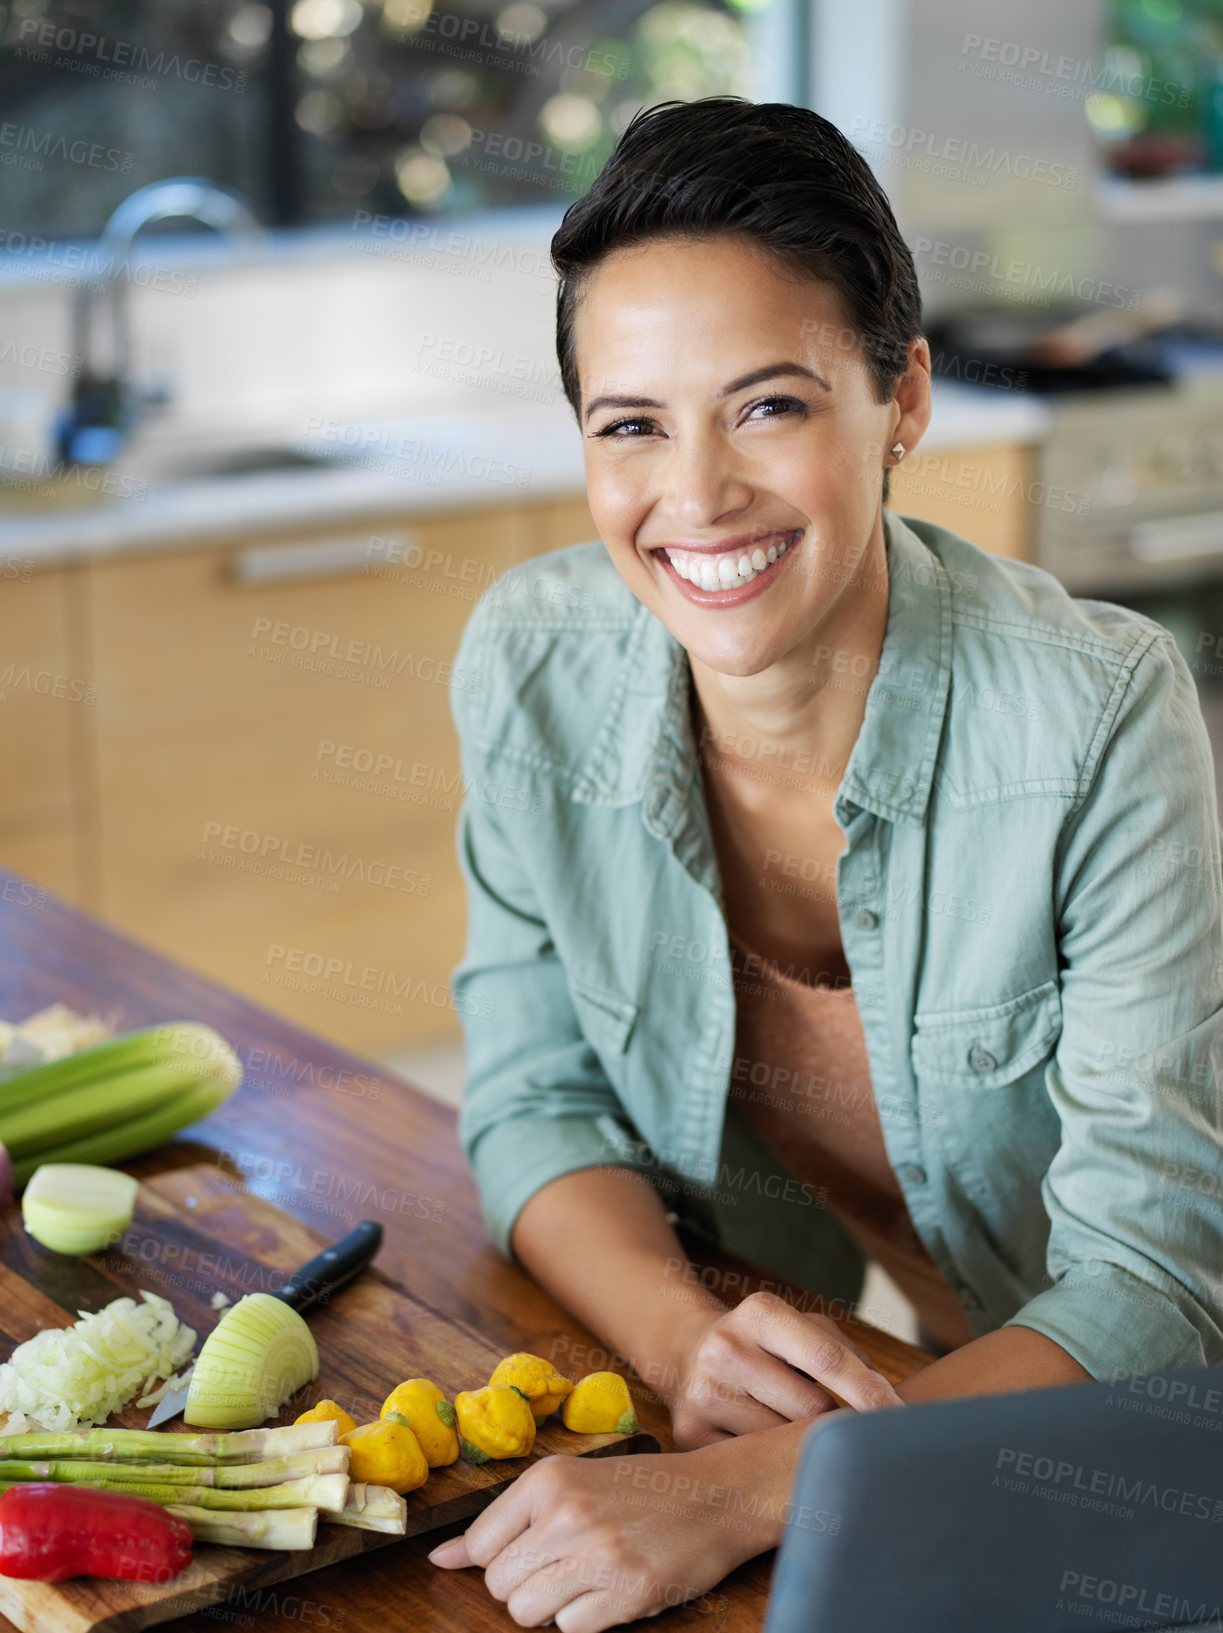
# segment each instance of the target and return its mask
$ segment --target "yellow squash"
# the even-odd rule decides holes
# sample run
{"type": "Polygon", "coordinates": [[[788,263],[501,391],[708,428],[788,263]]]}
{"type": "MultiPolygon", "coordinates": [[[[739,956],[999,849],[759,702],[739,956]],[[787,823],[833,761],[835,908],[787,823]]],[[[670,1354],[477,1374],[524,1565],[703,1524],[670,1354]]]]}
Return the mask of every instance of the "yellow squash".
{"type": "Polygon", "coordinates": [[[578,1381],[564,1401],[561,1418],[568,1429],[581,1433],[616,1433],[631,1434],[637,1431],[638,1420],[626,1382],[621,1376],[609,1371],[591,1373],[578,1381]]]}
{"type": "Polygon", "coordinates": [[[339,1427],[339,1435],[341,1439],[356,1427],[354,1419],[335,1402],[329,1399],[322,1399],[313,1407],[295,1419],[295,1423],[303,1423],[336,1421],[339,1427]]]}
{"type": "Polygon", "coordinates": [[[428,1379],[418,1378],[405,1381],[394,1389],[383,1404],[380,1416],[384,1418],[395,1412],[401,1414],[412,1427],[430,1468],[452,1465],[459,1457],[459,1440],[455,1425],[455,1410],[439,1388],[428,1379]]]}
{"type": "Polygon", "coordinates": [[[424,1484],[430,1470],[425,1455],[408,1421],[400,1413],[392,1413],[374,1422],[359,1426],[341,1437],[342,1443],[350,1447],[351,1455],[348,1472],[351,1481],[386,1486],[401,1495],[424,1484]]]}
{"type": "Polygon", "coordinates": [[[482,1463],[491,1458],[511,1458],[525,1456],[533,1449],[536,1435],[536,1422],[528,1399],[522,1391],[512,1386],[488,1385],[479,1390],[458,1392],[454,1404],[462,1450],[471,1462],[482,1463]]]}
{"type": "Polygon", "coordinates": [[[560,1375],[551,1363],[536,1355],[520,1351],[501,1360],[488,1380],[490,1384],[515,1387],[527,1396],[537,1423],[541,1422],[558,1407],[573,1388],[572,1382],[560,1375]]]}

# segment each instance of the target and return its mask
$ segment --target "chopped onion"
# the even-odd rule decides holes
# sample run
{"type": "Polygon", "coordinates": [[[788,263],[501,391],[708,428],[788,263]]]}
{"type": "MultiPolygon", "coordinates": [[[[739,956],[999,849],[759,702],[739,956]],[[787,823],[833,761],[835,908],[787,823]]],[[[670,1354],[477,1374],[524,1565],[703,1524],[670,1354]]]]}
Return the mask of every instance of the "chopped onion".
{"type": "Polygon", "coordinates": [[[47,1163],[36,1168],[22,1197],[22,1218],[27,1232],[46,1247],[62,1254],[84,1254],[96,1252],[119,1240],[132,1223],[138,1180],[113,1168],[75,1163],[47,1163]]]}
{"type": "MultiPolygon", "coordinates": [[[[196,1332],[179,1322],[169,1301],[142,1289],[140,1305],[129,1297],[120,1297],[96,1313],[81,1312],[79,1321],[67,1329],[46,1329],[18,1347],[0,1369],[0,1410],[34,1419],[40,1427],[55,1431],[99,1425],[139,1393],[163,1378],[179,1387],[178,1370],[191,1356],[196,1332]]],[[[4,1433],[17,1432],[10,1417],[4,1433]]]]}
{"type": "Polygon", "coordinates": [[[303,1318],[284,1301],[266,1293],[248,1294],[225,1312],[199,1352],[190,1383],[183,1421],[197,1427],[225,1430],[251,1428],[265,1421],[293,1394],[318,1375],[320,1365],[316,1343],[303,1318]]]}

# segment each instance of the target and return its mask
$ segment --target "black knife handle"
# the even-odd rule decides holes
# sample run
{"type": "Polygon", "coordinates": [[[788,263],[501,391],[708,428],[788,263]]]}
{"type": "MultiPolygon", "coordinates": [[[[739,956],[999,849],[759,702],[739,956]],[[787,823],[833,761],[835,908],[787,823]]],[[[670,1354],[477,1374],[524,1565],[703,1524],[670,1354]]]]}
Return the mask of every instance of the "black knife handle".
{"type": "Polygon", "coordinates": [[[381,1224],[368,1220],[362,1222],[340,1240],[316,1256],[290,1276],[274,1294],[300,1313],[325,1300],[331,1292],[357,1275],[373,1259],[382,1244],[383,1228],[381,1224]]]}

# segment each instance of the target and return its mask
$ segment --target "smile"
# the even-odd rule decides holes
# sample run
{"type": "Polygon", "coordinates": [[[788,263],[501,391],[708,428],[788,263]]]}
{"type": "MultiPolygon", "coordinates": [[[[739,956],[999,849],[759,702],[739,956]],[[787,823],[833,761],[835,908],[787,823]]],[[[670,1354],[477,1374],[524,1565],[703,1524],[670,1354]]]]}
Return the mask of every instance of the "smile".
{"type": "Polygon", "coordinates": [[[741,593],[751,588],[753,596],[777,575],[778,564],[784,561],[801,535],[801,529],[760,540],[749,549],[741,548],[719,554],[660,549],[653,552],[674,579],[685,598],[704,605],[736,605],[742,600],[752,598],[741,593]]]}

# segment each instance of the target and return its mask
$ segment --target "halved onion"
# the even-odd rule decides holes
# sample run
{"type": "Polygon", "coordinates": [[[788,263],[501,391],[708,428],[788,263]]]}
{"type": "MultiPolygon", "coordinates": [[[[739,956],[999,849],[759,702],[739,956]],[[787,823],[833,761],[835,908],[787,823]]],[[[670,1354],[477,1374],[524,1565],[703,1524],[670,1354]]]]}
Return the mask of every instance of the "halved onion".
{"type": "Polygon", "coordinates": [[[282,1300],[262,1292],[248,1294],[226,1311],[203,1345],[192,1374],[183,1418],[189,1425],[228,1431],[255,1427],[274,1414],[286,1400],[318,1375],[320,1364],[316,1342],[302,1317],[282,1300]]]}
{"type": "Polygon", "coordinates": [[[46,1247],[63,1254],[85,1254],[97,1252],[118,1240],[131,1226],[139,1181],[113,1168],[85,1164],[47,1163],[36,1168],[22,1196],[22,1218],[27,1232],[46,1247]]]}

